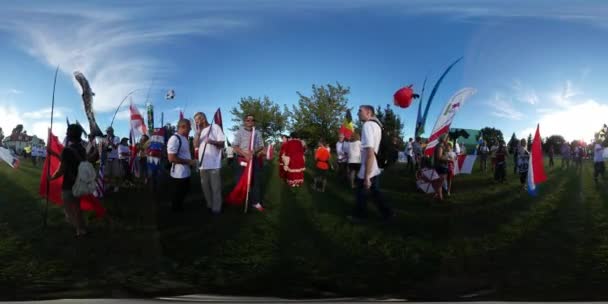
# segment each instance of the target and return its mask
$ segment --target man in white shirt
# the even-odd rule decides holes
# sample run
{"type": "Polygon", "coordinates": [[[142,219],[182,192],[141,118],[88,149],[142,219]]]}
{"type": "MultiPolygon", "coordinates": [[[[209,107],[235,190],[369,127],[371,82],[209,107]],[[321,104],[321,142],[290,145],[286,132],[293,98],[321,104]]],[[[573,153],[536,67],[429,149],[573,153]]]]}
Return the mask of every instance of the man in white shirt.
{"type": "Polygon", "coordinates": [[[103,143],[103,146],[106,151],[107,159],[104,169],[104,176],[106,179],[106,185],[110,186],[114,185],[114,192],[118,192],[118,187],[122,173],[121,164],[119,158],[118,147],[120,143],[120,138],[114,136],[114,131],[112,127],[108,127],[106,131],[107,135],[103,143]]]}
{"type": "Polygon", "coordinates": [[[603,179],[604,177],[605,167],[603,155],[604,153],[604,149],[600,143],[596,141],[595,145],[594,146],[594,179],[597,184],[598,180],[598,176],[601,175],[603,179]]]}
{"type": "Polygon", "coordinates": [[[177,132],[173,135],[172,135],[167,144],[168,161],[172,164],[170,171],[171,181],[173,185],[172,206],[172,211],[183,211],[183,202],[190,188],[190,176],[191,172],[190,167],[197,165],[197,160],[191,159],[190,149],[188,137],[191,130],[190,121],[187,119],[180,119],[177,128],[177,132]]]}
{"type": "Polygon", "coordinates": [[[358,113],[360,121],[364,122],[362,129],[361,144],[362,149],[361,158],[361,167],[358,174],[357,179],[356,208],[353,216],[348,218],[353,222],[361,222],[367,218],[367,201],[370,193],[375,200],[376,205],[385,220],[390,219],[394,214],[391,208],[385,203],[384,198],[380,190],[380,186],[379,179],[381,172],[377,164],[376,155],[379,151],[382,134],[381,124],[375,115],[373,106],[365,105],[360,107],[358,113]]]}
{"type": "Polygon", "coordinates": [[[207,207],[213,215],[217,215],[221,212],[222,200],[221,176],[220,173],[222,154],[222,150],[224,146],[225,136],[219,126],[209,124],[204,113],[198,111],[194,117],[196,128],[193,145],[198,146],[198,167],[200,171],[200,180],[207,207]]]}

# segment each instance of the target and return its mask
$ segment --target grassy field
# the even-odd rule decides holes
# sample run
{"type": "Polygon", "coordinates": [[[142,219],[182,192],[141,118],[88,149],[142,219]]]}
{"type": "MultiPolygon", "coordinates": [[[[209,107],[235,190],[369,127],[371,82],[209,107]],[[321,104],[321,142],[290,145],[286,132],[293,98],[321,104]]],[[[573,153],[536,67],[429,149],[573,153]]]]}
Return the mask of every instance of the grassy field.
{"type": "MultiPolygon", "coordinates": [[[[42,228],[44,201],[37,196],[40,171],[24,160],[19,171],[0,163],[0,299],[123,296],[151,296],[198,292],[240,295],[266,295],[290,297],[349,296],[388,296],[424,300],[492,299],[499,300],[604,300],[608,297],[608,219],[608,181],[596,186],[592,179],[592,163],[586,162],[581,172],[556,168],[548,169],[549,180],[541,186],[539,197],[533,198],[520,191],[518,178],[509,172],[507,184],[495,184],[489,173],[458,176],[454,183],[454,195],[440,204],[415,189],[413,176],[397,165],[384,174],[381,185],[398,215],[394,221],[383,224],[372,205],[372,221],[355,226],[346,220],[355,203],[352,191],[332,177],[326,193],[311,192],[309,173],[305,188],[289,189],[280,182],[275,165],[268,165],[265,171],[264,198],[267,212],[243,214],[241,208],[228,207],[220,217],[211,217],[204,208],[198,179],[193,179],[193,190],[187,201],[185,213],[171,214],[165,194],[132,190],[107,197],[108,218],[100,220],[89,217],[90,237],[76,240],[59,207],[50,206],[48,227],[42,228]]],[[[230,170],[224,168],[225,193],[234,185],[230,170]]]]}

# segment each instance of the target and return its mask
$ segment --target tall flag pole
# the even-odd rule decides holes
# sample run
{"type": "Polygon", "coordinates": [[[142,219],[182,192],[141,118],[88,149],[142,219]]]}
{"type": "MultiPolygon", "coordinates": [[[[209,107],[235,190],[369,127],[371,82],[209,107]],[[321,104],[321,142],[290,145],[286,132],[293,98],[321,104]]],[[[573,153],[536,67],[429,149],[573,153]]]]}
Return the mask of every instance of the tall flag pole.
{"type": "MultiPolygon", "coordinates": [[[[47,150],[47,159],[50,159],[51,156],[49,152],[50,148],[51,137],[53,124],[54,109],[55,101],[55,96],[57,76],[58,76],[59,65],[58,65],[55,72],[54,79],[52,98],[51,115],[50,128],[48,129],[47,150]]],[[[46,187],[47,185],[46,192],[46,203],[43,222],[43,227],[46,228],[47,226],[48,210],[49,202],[50,182],[51,170],[50,166],[47,166],[47,176],[46,187]]]]}

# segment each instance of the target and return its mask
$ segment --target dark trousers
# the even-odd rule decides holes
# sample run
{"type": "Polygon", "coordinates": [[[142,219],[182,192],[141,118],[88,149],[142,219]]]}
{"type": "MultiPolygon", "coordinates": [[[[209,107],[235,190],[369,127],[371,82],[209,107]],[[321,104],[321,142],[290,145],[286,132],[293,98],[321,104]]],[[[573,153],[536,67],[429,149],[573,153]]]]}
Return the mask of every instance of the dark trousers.
{"type": "Polygon", "coordinates": [[[374,176],[376,177],[371,178],[371,185],[370,189],[365,189],[364,180],[357,178],[356,181],[357,190],[356,191],[356,205],[354,213],[354,216],[358,218],[364,219],[368,217],[367,208],[367,202],[370,195],[371,195],[377,208],[385,219],[390,217],[393,212],[391,208],[386,203],[383,195],[380,190],[380,183],[379,176],[374,176]]]}
{"type": "Polygon", "coordinates": [[[597,180],[597,178],[600,174],[603,178],[604,177],[605,167],[605,165],[603,161],[601,162],[594,162],[594,179],[597,180]]]}
{"type": "Polygon", "coordinates": [[[172,197],[171,206],[173,211],[179,211],[183,210],[183,204],[184,200],[190,189],[190,178],[183,178],[179,179],[170,177],[172,178],[170,179],[172,186],[172,197]]]}
{"type": "Polygon", "coordinates": [[[527,182],[528,172],[526,171],[527,172],[522,172],[518,173],[520,174],[520,181],[521,185],[525,185],[527,182]]]}
{"type": "MultiPolygon", "coordinates": [[[[252,178],[250,186],[249,197],[249,205],[251,206],[257,203],[261,203],[261,189],[262,169],[259,164],[258,160],[254,160],[253,163],[252,174],[252,178]]],[[[248,173],[245,171],[246,167],[241,166],[237,162],[236,167],[237,184],[242,175],[248,173]]]]}
{"type": "Polygon", "coordinates": [[[347,175],[348,164],[345,162],[338,162],[337,165],[338,166],[337,171],[337,178],[340,180],[338,181],[343,181],[348,180],[348,173],[347,175]]]}
{"type": "Polygon", "coordinates": [[[415,168],[414,159],[411,155],[407,155],[407,166],[409,171],[414,172],[415,168]]]}
{"type": "Polygon", "coordinates": [[[501,182],[505,181],[506,173],[506,166],[505,162],[501,162],[503,163],[497,163],[496,166],[495,170],[495,174],[494,176],[496,181],[501,181],[501,182]]]}
{"type": "Polygon", "coordinates": [[[549,158],[549,166],[552,167],[554,166],[554,159],[553,155],[550,155],[549,158]]]}

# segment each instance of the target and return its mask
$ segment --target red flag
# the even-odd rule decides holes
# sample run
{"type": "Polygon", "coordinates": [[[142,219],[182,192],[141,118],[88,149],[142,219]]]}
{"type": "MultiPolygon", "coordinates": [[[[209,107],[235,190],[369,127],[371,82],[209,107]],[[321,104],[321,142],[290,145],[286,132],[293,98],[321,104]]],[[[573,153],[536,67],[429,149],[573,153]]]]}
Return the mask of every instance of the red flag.
{"type": "Polygon", "coordinates": [[[539,126],[537,125],[535,136],[533,140],[531,152],[533,178],[533,182],[535,185],[546,181],[547,177],[545,173],[543,162],[543,158],[541,138],[539,130],[539,126]]]}
{"type": "MultiPolygon", "coordinates": [[[[243,172],[239,181],[231,193],[229,193],[225,200],[226,203],[232,205],[242,205],[245,201],[247,196],[249,176],[250,168],[253,164],[253,162],[249,161],[247,166],[243,172]]],[[[239,165],[241,164],[236,164],[239,165]]]]}
{"type": "MultiPolygon", "coordinates": [[[[254,155],[251,160],[249,160],[246,167],[237,184],[230,194],[226,198],[225,200],[227,204],[235,205],[239,205],[243,204],[247,200],[247,196],[249,189],[251,178],[251,174],[253,163],[257,159],[254,155]]],[[[251,133],[249,148],[250,151],[253,151],[253,147],[255,136],[255,126],[251,133]]],[[[240,163],[236,165],[240,165],[240,163]]]]}
{"type": "Polygon", "coordinates": [[[214,115],[214,117],[213,119],[215,124],[219,126],[220,126],[223,132],[223,124],[221,112],[220,108],[218,108],[214,115]]]}
{"type": "MultiPolygon", "coordinates": [[[[59,167],[60,163],[60,156],[64,146],[59,142],[58,138],[49,131],[48,152],[44,165],[40,181],[39,193],[42,198],[47,198],[47,174],[50,165],[50,171],[52,175],[59,167]]],[[[95,198],[92,194],[81,197],[80,202],[81,211],[94,211],[99,219],[104,216],[106,211],[97,198],[95,198]]],[[[50,180],[49,195],[48,200],[57,205],[62,205],[63,203],[61,196],[63,177],[61,177],[54,180],[50,180]]]]}

